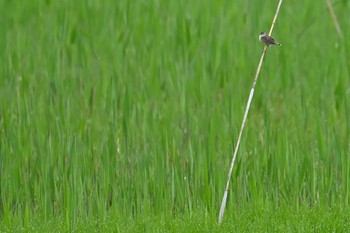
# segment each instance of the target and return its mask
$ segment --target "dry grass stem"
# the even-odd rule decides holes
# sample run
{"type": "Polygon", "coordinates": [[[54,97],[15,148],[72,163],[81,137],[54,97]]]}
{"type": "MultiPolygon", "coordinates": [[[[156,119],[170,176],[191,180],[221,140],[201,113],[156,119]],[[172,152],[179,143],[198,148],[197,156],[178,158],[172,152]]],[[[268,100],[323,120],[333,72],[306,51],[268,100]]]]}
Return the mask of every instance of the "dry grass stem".
{"type": "Polygon", "coordinates": [[[333,6],[331,2],[331,0],[326,0],[327,6],[331,15],[333,22],[335,26],[337,32],[340,37],[342,37],[342,33],[339,22],[338,23],[337,17],[333,8],[333,6]]]}
{"type": "MultiPolygon", "coordinates": [[[[218,221],[220,225],[222,222],[227,201],[229,187],[233,169],[235,162],[240,143],[242,135],[246,121],[250,107],[254,94],[255,86],[258,79],[262,64],[267,50],[267,46],[265,46],[263,50],[253,83],[248,100],[245,111],[240,131],[232,158],[230,169],[228,175],[226,186],[219,214],[219,218],[218,221]]],[[[269,33],[270,37],[271,36],[275,23],[277,19],[280,8],[281,5],[283,0],[280,0],[277,8],[275,14],[269,33]]]]}

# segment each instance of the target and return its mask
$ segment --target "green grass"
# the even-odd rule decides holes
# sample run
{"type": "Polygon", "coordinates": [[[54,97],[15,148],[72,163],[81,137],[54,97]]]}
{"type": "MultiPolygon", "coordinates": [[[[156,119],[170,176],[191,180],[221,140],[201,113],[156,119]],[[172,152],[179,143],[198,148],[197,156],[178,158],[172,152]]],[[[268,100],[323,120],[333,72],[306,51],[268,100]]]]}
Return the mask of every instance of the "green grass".
{"type": "Polygon", "coordinates": [[[259,33],[269,29],[277,3],[257,2],[246,8],[245,1],[183,1],[126,1],[69,1],[0,1],[2,32],[0,38],[0,231],[84,231],[88,230],[130,232],[202,232],[274,232],[346,231],[349,218],[350,194],[350,52],[348,11],[350,7],[349,1],[338,1],[334,6],[345,37],[338,38],[325,2],[283,3],[273,35],[284,46],[270,48],[265,59],[246,126],[233,177],[224,224],[219,227],[216,222],[234,145],[236,141],[245,106],[263,46],[257,40],[259,33]]]}
{"type": "Polygon", "coordinates": [[[184,214],[178,217],[174,217],[167,215],[145,215],[137,218],[129,219],[119,215],[109,215],[103,218],[93,218],[89,217],[76,219],[75,224],[69,224],[61,217],[55,217],[43,223],[41,218],[34,218],[29,222],[25,223],[19,220],[14,224],[6,224],[1,227],[2,231],[6,231],[10,232],[17,231],[30,232],[34,231],[41,232],[73,231],[84,232],[174,232],[277,232],[347,232],[350,227],[349,221],[350,219],[349,210],[345,210],[341,208],[333,208],[332,210],[321,208],[311,208],[296,209],[290,206],[286,206],[277,208],[270,206],[251,206],[249,205],[244,208],[240,208],[232,214],[227,214],[225,222],[221,225],[217,225],[216,216],[194,211],[190,214],[184,214]]]}

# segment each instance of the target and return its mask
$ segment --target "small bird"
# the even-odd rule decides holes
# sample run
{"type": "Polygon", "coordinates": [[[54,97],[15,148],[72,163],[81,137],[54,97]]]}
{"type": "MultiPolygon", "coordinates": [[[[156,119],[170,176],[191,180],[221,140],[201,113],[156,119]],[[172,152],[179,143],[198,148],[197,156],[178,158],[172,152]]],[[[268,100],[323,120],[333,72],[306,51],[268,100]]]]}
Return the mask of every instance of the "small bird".
{"type": "Polygon", "coordinates": [[[261,32],[259,35],[259,40],[265,45],[269,47],[271,45],[275,45],[282,46],[281,44],[276,41],[271,37],[264,32],[261,32]]]}

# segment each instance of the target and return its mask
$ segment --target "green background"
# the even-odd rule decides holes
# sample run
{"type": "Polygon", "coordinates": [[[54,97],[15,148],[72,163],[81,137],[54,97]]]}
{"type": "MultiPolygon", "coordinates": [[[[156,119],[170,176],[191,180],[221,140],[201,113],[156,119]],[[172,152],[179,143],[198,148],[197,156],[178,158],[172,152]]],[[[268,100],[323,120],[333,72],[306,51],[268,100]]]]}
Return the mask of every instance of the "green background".
{"type": "Polygon", "coordinates": [[[231,160],[249,93],[263,47],[257,38],[261,31],[269,31],[278,1],[141,0],[11,1],[1,0],[0,5],[0,188],[0,231],[51,231],[184,232],[269,232],[348,231],[350,218],[350,78],[349,1],[335,1],[333,5],[343,34],[338,36],[325,1],[283,1],[272,36],[284,46],[268,48],[260,75],[235,166],[223,225],[217,225],[217,218],[231,160]]]}

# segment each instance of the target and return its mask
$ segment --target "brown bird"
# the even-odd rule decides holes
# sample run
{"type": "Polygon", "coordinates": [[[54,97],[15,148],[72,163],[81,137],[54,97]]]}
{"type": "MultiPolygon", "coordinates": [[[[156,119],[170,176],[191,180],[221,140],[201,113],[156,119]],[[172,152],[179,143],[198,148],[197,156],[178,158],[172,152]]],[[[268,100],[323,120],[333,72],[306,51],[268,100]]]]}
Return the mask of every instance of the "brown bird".
{"type": "Polygon", "coordinates": [[[267,46],[274,45],[282,46],[283,45],[279,43],[274,39],[265,33],[266,32],[261,32],[259,35],[259,39],[263,44],[267,46]]]}

